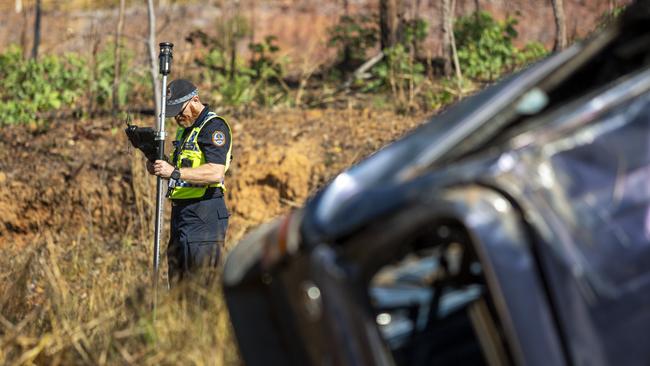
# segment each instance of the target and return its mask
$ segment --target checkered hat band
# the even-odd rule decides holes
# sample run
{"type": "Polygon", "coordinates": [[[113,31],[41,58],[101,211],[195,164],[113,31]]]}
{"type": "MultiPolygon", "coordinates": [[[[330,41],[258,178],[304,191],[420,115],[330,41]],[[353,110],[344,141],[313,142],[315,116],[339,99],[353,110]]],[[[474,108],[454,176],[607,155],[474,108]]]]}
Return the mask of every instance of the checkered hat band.
{"type": "Polygon", "coordinates": [[[198,89],[196,89],[187,95],[176,99],[167,101],[167,104],[170,105],[174,105],[185,102],[186,101],[197,95],[198,95],[198,89]]]}

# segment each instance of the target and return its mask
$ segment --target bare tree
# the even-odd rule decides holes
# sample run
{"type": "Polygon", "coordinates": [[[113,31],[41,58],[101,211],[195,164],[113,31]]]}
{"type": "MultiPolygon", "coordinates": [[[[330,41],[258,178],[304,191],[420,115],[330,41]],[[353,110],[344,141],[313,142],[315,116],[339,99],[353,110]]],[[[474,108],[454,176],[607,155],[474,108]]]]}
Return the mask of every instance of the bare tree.
{"type": "Polygon", "coordinates": [[[442,26],[441,24],[442,32],[442,37],[443,67],[443,71],[446,76],[450,76],[452,73],[451,40],[451,34],[453,31],[453,22],[451,18],[451,0],[442,0],[442,26]]]}
{"type": "Polygon", "coordinates": [[[157,117],[160,113],[161,109],[160,101],[158,97],[160,94],[160,87],[158,81],[158,69],[156,53],[156,42],[155,38],[156,28],[156,19],[153,0],[147,0],[149,34],[147,42],[149,54],[150,68],[152,86],[154,94],[153,96],[155,103],[155,114],[157,117]]]}
{"type": "Polygon", "coordinates": [[[608,1],[609,7],[609,11],[611,12],[616,8],[617,4],[616,5],[616,0],[610,0],[608,1]]]}
{"type": "MultiPolygon", "coordinates": [[[[345,65],[349,65],[352,58],[352,51],[349,43],[348,42],[344,42],[343,49],[343,55],[342,64],[345,65]]],[[[343,0],[343,3],[344,17],[347,18],[350,16],[349,7],[349,0],[343,0]]]]}
{"type": "Polygon", "coordinates": [[[36,0],[35,9],[34,35],[32,53],[31,55],[32,59],[37,59],[38,55],[38,50],[40,42],[41,28],[41,0],[36,0]]]}
{"type": "Polygon", "coordinates": [[[453,59],[455,72],[458,85],[461,96],[462,98],[462,89],[461,85],[462,81],[462,74],[459,61],[454,32],[453,29],[454,16],[456,0],[451,0],[450,19],[450,24],[451,32],[449,33],[451,48],[452,57],[453,59]]]}
{"type": "Polygon", "coordinates": [[[443,38],[444,68],[445,75],[450,76],[452,72],[452,62],[458,80],[462,79],[462,75],[460,68],[456,47],[455,38],[453,29],[455,6],[456,0],[442,0],[442,12],[443,20],[442,24],[443,38]]]}
{"type": "Polygon", "coordinates": [[[399,40],[399,29],[401,20],[403,13],[403,4],[402,0],[380,0],[379,7],[379,13],[380,17],[379,21],[380,25],[381,46],[382,50],[393,46],[397,44],[399,40]]]}
{"type": "Polygon", "coordinates": [[[28,11],[24,10],[23,3],[21,0],[16,0],[15,9],[16,13],[22,13],[23,22],[22,23],[20,33],[20,43],[22,51],[22,58],[27,60],[28,56],[28,41],[27,37],[29,26],[29,20],[28,11]]]}
{"type": "Polygon", "coordinates": [[[233,80],[236,73],[237,46],[237,43],[240,36],[239,26],[240,20],[240,0],[234,0],[234,5],[232,17],[232,30],[231,28],[232,35],[230,41],[231,42],[230,49],[231,53],[230,62],[230,70],[229,79],[233,80]]]}
{"type": "MultiPolygon", "coordinates": [[[[249,23],[250,25],[249,40],[249,44],[253,44],[255,41],[255,34],[257,17],[256,16],[256,2],[255,0],[251,0],[249,1],[250,5],[250,19],[249,23]]],[[[248,60],[252,63],[255,57],[253,52],[250,52],[250,60],[248,60]]]]}
{"type": "Polygon", "coordinates": [[[113,113],[115,113],[119,110],[120,106],[119,95],[119,87],[121,79],[121,41],[124,24],[125,0],[120,0],[118,15],[118,19],[115,39],[114,52],[114,74],[112,94],[113,94],[112,102],[113,106],[113,113]]]}
{"type": "Polygon", "coordinates": [[[554,17],[555,21],[556,30],[556,34],[554,46],[554,51],[562,50],[567,46],[566,23],[565,19],[564,12],[563,0],[551,0],[552,4],[554,17]]]}
{"type": "Polygon", "coordinates": [[[99,79],[98,56],[100,48],[101,38],[101,33],[103,33],[98,25],[99,19],[95,13],[91,18],[90,29],[86,36],[86,40],[85,41],[87,46],[90,50],[89,64],[91,72],[90,74],[91,78],[87,86],[88,103],[87,110],[91,115],[95,112],[96,93],[98,92],[97,88],[95,87],[99,79]]]}
{"type": "Polygon", "coordinates": [[[443,44],[445,75],[451,75],[451,65],[453,61],[454,68],[459,91],[462,97],[462,74],[459,62],[453,28],[455,6],[456,0],[443,0],[443,7],[442,11],[443,15],[443,44]]]}
{"type": "MultiPolygon", "coordinates": [[[[411,2],[411,11],[410,18],[416,24],[422,20],[419,14],[419,10],[421,5],[421,0],[415,0],[411,2]]],[[[421,41],[419,40],[417,36],[413,36],[411,42],[411,57],[416,60],[420,55],[420,45],[421,41]]]]}

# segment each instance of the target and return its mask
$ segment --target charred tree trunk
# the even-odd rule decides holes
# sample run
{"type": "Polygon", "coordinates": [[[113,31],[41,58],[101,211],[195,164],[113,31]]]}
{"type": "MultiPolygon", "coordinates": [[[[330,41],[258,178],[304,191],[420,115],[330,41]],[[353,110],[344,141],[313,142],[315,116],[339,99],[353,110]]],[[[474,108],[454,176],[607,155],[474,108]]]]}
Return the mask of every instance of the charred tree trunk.
{"type": "Polygon", "coordinates": [[[399,31],[402,13],[402,0],[380,0],[380,20],[379,18],[380,26],[380,38],[382,50],[388,48],[392,47],[398,43],[399,39],[399,31]]]}
{"type": "Polygon", "coordinates": [[[38,55],[38,49],[40,44],[41,28],[41,0],[36,0],[35,9],[34,35],[32,51],[31,55],[32,59],[37,59],[38,55]]]}
{"type": "MultiPolygon", "coordinates": [[[[343,53],[343,58],[341,62],[344,68],[348,68],[351,63],[352,55],[352,51],[349,44],[347,42],[344,44],[343,53]]],[[[343,0],[344,15],[346,18],[349,17],[349,1],[347,0],[343,0]]]]}
{"type": "Polygon", "coordinates": [[[616,0],[611,0],[607,1],[609,2],[609,11],[611,12],[616,8],[617,4],[616,5],[616,0]]]}
{"type": "Polygon", "coordinates": [[[556,29],[556,35],[554,45],[554,51],[562,50],[567,47],[566,24],[564,12],[563,0],[551,0],[552,4],[555,23],[556,29]]]}
{"type": "Polygon", "coordinates": [[[119,91],[119,87],[121,79],[121,41],[124,23],[125,4],[126,0],[120,0],[116,33],[115,39],[114,60],[114,75],[112,93],[112,99],[113,111],[114,115],[120,108],[119,91]]]}
{"type": "Polygon", "coordinates": [[[232,20],[232,25],[230,43],[231,41],[230,50],[231,53],[230,58],[230,62],[229,79],[233,80],[235,76],[237,67],[236,63],[237,55],[237,46],[239,34],[240,8],[240,4],[239,0],[234,0],[234,6],[233,13],[231,18],[232,20]]]}
{"type": "Polygon", "coordinates": [[[22,1],[18,0],[16,3],[16,12],[22,12],[23,23],[22,23],[20,35],[20,44],[22,51],[22,57],[24,60],[28,59],[28,42],[29,20],[28,12],[23,7],[22,1]]]}
{"type": "Polygon", "coordinates": [[[453,31],[453,23],[451,17],[451,0],[442,0],[442,36],[443,66],[443,71],[445,76],[452,76],[452,64],[451,41],[451,35],[453,31]]]}
{"type": "Polygon", "coordinates": [[[156,53],[156,43],[155,39],[156,27],[156,20],[153,0],[147,0],[148,20],[149,35],[147,40],[149,60],[150,62],[150,71],[153,91],[154,95],[153,96],[155,103],[155,116],[160,116],[161,106],[159,98],[160,92],[160,87],[158,81],[158,69],[156,53]]]}
{"type": "MultiPolygon", "coordinates": [[[[253,44],[255,41],[256,18],[256,1],[254,0],[250,0],[250,25],[249,40],[249,44],[253,44]]],[[[252,64],[254,60],[254,53],[250,51],[250,56],[249,63],[252,64]]]]}
{"type": "Polygon", "coordinates": [[[450,39],[451,51],[455,71],[459,89],[460,96],[462,97],[462,89],[461,85],[462,81],[462,74],[458,56],[456,45],[455,37],[453,29],[454,17],[455,8],[456,0],[451,0],[450,19],[450,27],[451,31],[449,35],[450,35],[450,39]]]}
{"type": "Polygon", "coordinates": [[[455,6],[456,0],[443,0],[443,45],[445,74],[449,77],[452,73],[452,63],[455,74],[458,88],[459,96],[462,97],[462,74],[459,62],[453,28],[455,6]]]}
{"type": "MultiPolygon", "coordinates": [[[[421,20],[419,13],[420,6],[421,4],[421,0],[416,0],[412,2],[410,19],[415,22],[417,27],[417,23],[421,20]]],[[[420,45],[421,41],[417,37],[413,37],[411,47],[411,55],[414,60],[420,58],[420,45]]]]}

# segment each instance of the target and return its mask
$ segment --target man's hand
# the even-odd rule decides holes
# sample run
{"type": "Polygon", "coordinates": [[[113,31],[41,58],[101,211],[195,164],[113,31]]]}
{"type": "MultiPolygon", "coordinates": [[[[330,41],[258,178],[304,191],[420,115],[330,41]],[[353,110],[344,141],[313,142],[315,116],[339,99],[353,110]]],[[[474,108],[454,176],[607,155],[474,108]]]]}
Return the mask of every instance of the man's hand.
{"type": "Polygon", "coordinates": [[[172,172],[173,172],[174,168],[173,166],[165,161],[161,160],[157,160],[152,164],[153,166],[153,174],[167,179],[170,178],[172,172]]]}

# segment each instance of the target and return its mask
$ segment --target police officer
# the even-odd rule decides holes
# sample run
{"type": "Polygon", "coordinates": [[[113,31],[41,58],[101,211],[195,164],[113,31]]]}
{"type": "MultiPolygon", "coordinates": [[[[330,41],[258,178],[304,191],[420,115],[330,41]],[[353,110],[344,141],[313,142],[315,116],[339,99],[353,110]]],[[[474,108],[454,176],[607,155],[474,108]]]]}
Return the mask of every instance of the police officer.
{"type": "Polygon", "coordinates": [[[229,214],[224,201],[224,177],[230,165],[232,146],[232,135],[230,126],[223,118],[210,111],[209,106],[201,103],[197,87],[187,80],[173,80],[168,86],[166,109],[166,117],[175,119],[179,126],[173,146],[169,162],[161,160],[146,164],[150,173],[170,180],[168,194],[172,204],[170,240],[167,251],[170,285],[176,284],[180,281],[199,275],[203,279],[210,283],[214,269],[218,266],[225,238],[229,214]]]}

